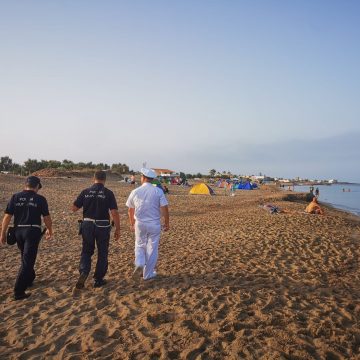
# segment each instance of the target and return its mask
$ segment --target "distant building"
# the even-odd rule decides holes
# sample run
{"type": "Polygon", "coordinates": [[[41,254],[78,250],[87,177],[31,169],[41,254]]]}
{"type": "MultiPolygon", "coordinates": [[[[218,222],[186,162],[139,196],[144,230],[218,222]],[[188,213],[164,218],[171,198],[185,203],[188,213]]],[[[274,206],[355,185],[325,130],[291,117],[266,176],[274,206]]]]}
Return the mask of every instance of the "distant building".
{"type": "Polygon", "coordinates": [[[330,184],[333,184],[338,183],[338,180],[334,179],[332,179],[328,180],[329,185],[330,184]]]}
{"type": "Polygon", "coordinates": [[[251,179],[254,180],[259,181],[263,181],[265,180],[265,176],[261,175],[259,176],[251,176],[251,179]]]}
{"type": "Polygon", "coordinates": [[[152,168],[156,173],[158,177],[179,177],[179,174],[174,171],[169,169],[157,168],[152,168]]]}

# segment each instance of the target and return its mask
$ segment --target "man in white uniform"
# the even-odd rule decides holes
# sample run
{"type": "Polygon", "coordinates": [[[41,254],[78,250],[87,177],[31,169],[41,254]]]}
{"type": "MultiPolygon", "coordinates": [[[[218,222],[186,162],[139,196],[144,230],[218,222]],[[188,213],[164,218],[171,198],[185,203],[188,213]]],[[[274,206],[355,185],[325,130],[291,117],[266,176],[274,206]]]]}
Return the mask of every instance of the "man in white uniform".
{"type": "Polygon", "coordinates": [[[156,177],[156,173],[151,169],[141,168],[141,186],[131,192],[127,201],[128,212],[131,230],[135,232],[135,264],[134,277],[142,273],[144,280],[148,280],[156,276],[155,268],[158,256],[158,247],[160,239],[161,229],[161,216],[164,217],[163,231],[169,231],[169,219],[168,202],[162,190],[152,185],[152,180],[156,177]]]}

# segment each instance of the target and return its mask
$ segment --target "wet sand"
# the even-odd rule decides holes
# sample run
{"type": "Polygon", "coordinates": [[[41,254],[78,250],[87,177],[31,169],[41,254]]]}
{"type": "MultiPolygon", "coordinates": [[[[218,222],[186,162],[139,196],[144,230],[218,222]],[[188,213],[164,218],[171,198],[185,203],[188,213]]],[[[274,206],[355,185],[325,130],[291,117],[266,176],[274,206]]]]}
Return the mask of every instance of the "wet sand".
{"type": "MultiPolygon", "coordinates": [[[[326,209],[326,216],[307,215],[303,213],[305,204],[282,200],[288,192],[280,192],[270,187],[252,191],[237,191],[234,197],[224,196],[223,189],[216,189],[217,196],[190,196],[187,189],[170,185],[171,231],[162,234],[158,265],[159,278],[148,282],[132,280],[134,235],[128,229],[125,202],[131,186],[110,180],[106,185],[114,191],[119,204],[122,223],[121,239],[117,242],[112,241],[110,247],[108,283],[104,288],[94,289],[90,276],[83,291],[74,291],[82,242],[77,234],[77,215],[71,215],[68,209],[78,193],[90,184],[90,179],[43,179],[42,194],[47,197],[54,222],[55,238],[49,241],[42,240],[36,264],[37,277],[29,299],[15,302],[12,298],[12,291],[19,264],[19,255],[16,246],[0,246],[1,281],[0,290],[0,355],[4,359],[226,359],[355,359],[360,357],[360,277],[359,267],[360,223],[358,218],[333,209],[326,209]],[[257,205],[264,202],[271,203],[290,212],[272,215],[257,205]]],[[[22,189],[22,179],[0,174],[0,210],[3,211],[11,194],[22,189]]]]}

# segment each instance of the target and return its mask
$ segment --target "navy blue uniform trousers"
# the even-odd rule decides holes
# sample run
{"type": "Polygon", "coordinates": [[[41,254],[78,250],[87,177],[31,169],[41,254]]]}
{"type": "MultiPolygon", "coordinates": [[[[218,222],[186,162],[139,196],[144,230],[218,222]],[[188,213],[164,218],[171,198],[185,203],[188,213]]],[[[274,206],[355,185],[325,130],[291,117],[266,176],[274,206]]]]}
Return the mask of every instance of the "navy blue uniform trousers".
{"type": "Polygon", "coordinates": [[[21,264],[16,281],[14,288],[15,294],[20,294],[24,293],[27,287],[31,286],[36,276],[35,274],[34,267],[37,255],[39,245],[41,237],[41,232],[40,228],[25,227],[27,228],[17,228],[15,234],[17,242],[17,245],[20,250],[21,254],[21,264]]]}
{"type": "Polygon", "coordinates": [[[82,249],[79,269],[80,273],[84,273],[88,275],[91,269],[91,258],[94,253],[95,247],[95,242],[97,249],[98,253],[96,267],[94,275],[95,279],[99,280],[103,279],[107,272],[108,268],[108,257],[109,241],[110,237],[111,227],[98,227],[93,223],[89,221],[84,221],[81,226],[82,230],[82,249]]]}

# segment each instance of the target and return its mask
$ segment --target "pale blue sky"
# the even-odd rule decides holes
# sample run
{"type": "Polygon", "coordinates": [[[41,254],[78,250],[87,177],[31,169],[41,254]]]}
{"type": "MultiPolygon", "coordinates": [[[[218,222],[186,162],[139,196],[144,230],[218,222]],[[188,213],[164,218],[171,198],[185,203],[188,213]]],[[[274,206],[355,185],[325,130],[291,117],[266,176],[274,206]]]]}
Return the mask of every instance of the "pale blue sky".
{"type": "Polygon", "coordinates": [[[0,155],[9,155],[19,163],[29,158],[102,162],[125,162],[136,171],[145,160],[151,167],[165,167],[188,172],[208,172],[210,168],[249,174],[265,173],[269,175],[286,177],[333,178],[360,182],[359,152],[360,116],[359,98],[360,90],[360,1],[183,1],[24,1],[0,1],[0,114],[1,128],[0,155]]]}

